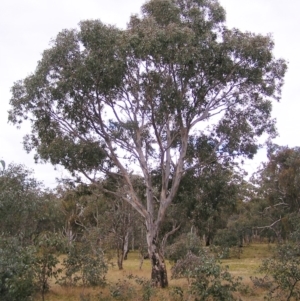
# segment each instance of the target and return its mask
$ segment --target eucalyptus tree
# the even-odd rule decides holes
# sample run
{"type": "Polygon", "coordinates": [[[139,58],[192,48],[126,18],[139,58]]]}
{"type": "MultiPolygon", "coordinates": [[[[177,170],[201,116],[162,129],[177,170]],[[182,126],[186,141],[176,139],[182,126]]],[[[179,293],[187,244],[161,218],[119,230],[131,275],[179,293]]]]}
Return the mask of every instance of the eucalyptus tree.
{"type": "Polygon", "coordinates": [[[45,215],[45,209],[42,213],[43,201],[43,196],[41,183],[40,183],[33,177],[32,172],[22,165],[13,164],[9,164],[0,176],[0,230],[3,235],[7,237],[10,236],[17,236],[25,240],[32,238],[32,235],[37,232],[39,221],[42,220],[45,215]]]}
{"type": "Polygon", "coordinates": [[[254,175],[252,180],[256,184],[258,189],[257,194],[260,199],[260,209],[257,213],[261,218],[261,223],[256,228],[261,231],[269,234],[272,233],[279,241],[283,238],[286,238],[290,233],[294,231],[294,220],[299,219],[300,201],[300,148],[296,147],[292,148],[275,145],[269,145],[268,156],[268,162],[265,163],[259,172],[254,175]]]}
{"type": "MultiPolygon", "coordinates": [[[[192,171],[187,172],[182,179],[176,198],[174,199],[174,203],[178,208],[179,212],[184,213],[182,217],[182,224],[186,223],[186,219],[189,221],[190,227],[193,226],[198,230],[198,235],[205,235],[205,242],[208,247],[211,243],[217,230],[225,227],[228,219],[236,210],[238,202],[241,197],[242,175],[239,175],[234,169],[235,164],[231,166],[230,165],[221,164],[216,161],[207,166],[203,166],[200,170],[196,168],[192,171]]],[[[177,213],[177,221],[179,219],[177,213]]]]}
{"type": "Polygon", "coordinates": [[[277,207],[288,207],[290,212],[298,212],[300,209],[300,147],[291,148],[274,145],[270,145],[268,153],[268,162],[263,167],[257,178],[259,184],[261,184],[263,196],[268,200],[270,205],[277,207]]]}
{"type": "Polygon", "coordinates": [[[132,16],[126,29],[122,30],[97,20],[80,22],[79,29],[64,30],[54,39],[50,48],[45,51],[34,73],[23,80],[16,82],[12,88],[11,109],[9,113],[9,121],[17,125],[26,120],[31,121],[31,133],[25,137],[25,147],[27,151],[35,150],[35,160],[49,161],[53,164],[61,164],[75,175],[84,175],[93,182],[105,174],[119,173],[127,189],[127,194],[111,193],[127,201],[145,220],[148,249],[152,264],[152,279],[155,284],[164,287],[168,284],[164,259],[159,249],[158,235],[162,221],[176,194],[183,176],[188,169],[208,164],[209,160],[201,161],[197,155],[199,142],[206,140],[218,154],[218,159],[228,156],[240,156],[252,157],[258,149],[257,137],[265,133],[274,135],[276,131],[271,115],[272,100],[279,100],[286,64],[283,59],[275,59],[272,52],[274,44],[271,37],[227,28],[225,24],[225,11],[216,0],[151,0],[142,6],[141,14],[132,16]],[[135,190],[130,176],[133,171],[144,176],[146,203],[142,202],[135,190]],[[152,180],[152,170],[161,170],[161,184],[157,199],[152,180]],[[188,148],[193,149],[194,158],[186,156],[188,148]]]}

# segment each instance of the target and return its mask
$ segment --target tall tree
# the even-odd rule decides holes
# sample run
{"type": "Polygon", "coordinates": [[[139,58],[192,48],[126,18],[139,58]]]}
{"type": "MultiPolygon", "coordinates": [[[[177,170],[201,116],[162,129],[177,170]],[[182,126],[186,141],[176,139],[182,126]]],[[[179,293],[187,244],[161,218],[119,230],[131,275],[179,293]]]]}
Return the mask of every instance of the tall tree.
{"type": "Polygon", "coordinates": [[[206,140],[212,149],[218,153],[218,157],[242,155],[252,158],[258,147],[257,137],[264,133],[275,135],[274,121],[271,117],[271,101],[279,99],[286,65],[283,59],[275,60],[272,53],[274,44],[270,36],[258,35],[224,27],[225,11],[216,0],[151,0],[142,6],[142,13],[131,17],[127,29],[121,30],[97,21],[84,21],[79,24],[79,30],[63,30],[53,42],[52,47],[44,52],[35,72],[23,80],[16,82],[13,87],[9,120],[17,125],[27,118],[32,122],[31,134],[25,137],[25,147],[27,151],[34,149],[36,153],[36,160],[49,161],[53,164],[61,164],[75,175],[83,174],[92,181],[104,174],[116,172],[121,176],[129,193],[117,195],[133,206],[145,221],[149,254],[152,264],[152,279],[155,284],[165,287],[168,283],[165,263],[159,248],[158,233],[165,215],[177,192],[182,177],[187,169],[207,164],[209,160],[201,161],[186,155],[190,146],[196,155],[201,141],[206,140]],[[142,202],[133,185],[130,174],[134,171],[144,175],[146,204],[142,202]],[[161,181],[159,198],[155,198],[155,188],[152,182],[152,170],[161,170],[161,181]]]}

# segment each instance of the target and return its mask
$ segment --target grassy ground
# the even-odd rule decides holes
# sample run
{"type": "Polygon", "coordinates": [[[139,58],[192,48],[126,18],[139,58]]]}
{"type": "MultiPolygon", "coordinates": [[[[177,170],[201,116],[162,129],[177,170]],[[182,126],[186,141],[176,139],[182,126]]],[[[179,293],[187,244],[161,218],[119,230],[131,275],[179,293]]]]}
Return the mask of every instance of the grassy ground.
{"type": "Polygon", "coordinates": [[[252,294],[247,295],[243,295],[242,298],[245,301],[255,300],[256,301],[264,300],[264,292],[260,289],[254,289],[250,276],[258,277],[262,276],[257,271],[263,259],[271,256],[273,246],[269,244],[251,244],[251,245],[243,247],[240,259],[235,258],[223,260],[221,263],[229,267],[230,273],[235,276],[242,276],[244,284],[249,286],[252,290],[252,294]]]}
{"type": "MultiPolygon", "coordinates": [[[[244,294],[243,293],[242,300],[247,301],[251,300],[260,301],[264,300],[263,298],[264,292],[260,290],[253,290],[252,283],[250,276],[261,276],[257,274],[257,270],[260,264],[263,259],[270,256],[271,250],[270,245],[264,244],[252,244],[243,248],[240,259],[235,258],[223,260],[221,264],[228,266],[232,275],[237,276],[242,276],[244,284],[250,286],[250,293],[244,294]]],[[[138,295],[142,295],[140,286],[136,285],[135,281],[127,279],[130,274],[142,278],[149,279],[151,269],[149,260],[145,260],[141,270],[139,270],[140,260],[137,252],[132,252],[128,254],[128,260],[124,261],[124,268],[122,271],[118,270],[117,266],[110,266],[106,278],[108,283],[110,283],[113,287],[116,283],[126,291],[126,283],[130,282],[136,291],[138,295]]],[[[102,288],[62,287],[53,283],[51,286],[51,290],[46,296],[45,301],[86,301],[95,300],[99,301],[108,300],[111,293],[108,288],[102,288]],[[86,296],[90,295],[90,299],[86,296]]],[[[174,290],[179,286],[185,290],[188,286],[186,279],[171,279],[171,264],[167,262],[167,266],[169,278],[169,288],[162,290],[156,290],[156,296],[151,297],[151,301],[157,301],[161,300],[166,301],[175,301],[176,297],[174,294],[174,290]]],[[[37,296],[36,301],[41,300],[40,296],[37,296]]],[[[131,299],[129,295],[128,300],[137,300],[135,299],[131,299]]]]}

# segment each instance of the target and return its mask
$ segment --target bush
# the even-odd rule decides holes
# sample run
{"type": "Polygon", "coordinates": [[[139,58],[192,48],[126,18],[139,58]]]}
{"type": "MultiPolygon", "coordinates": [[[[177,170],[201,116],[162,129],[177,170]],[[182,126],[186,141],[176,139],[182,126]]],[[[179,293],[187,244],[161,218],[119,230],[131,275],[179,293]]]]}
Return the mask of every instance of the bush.
{"type": "Polygon", "coordinates": [[[65,242],[63,238],[56,233],[44,232],[39,235],[36,240],[37,250],[34,261],[33,266],[38,291],[42,294],[42,300],[44,300],[45,293],[49,291],[50,286],[49,283],[49,279],[53,278],[57,279],[59,275],[62,271],[62,269],[56,267],[59,262],[58,255],[64,250],[65,242]]]}
{"type": "Polygon", "coordinates": [[[152,297],[156,295],[156,288],[152,284],[151,280],[129,274],[126,279],[120,280],[120,279],[115,283],[108,284],[110,293],[110,297],[100,292],[98,300],[101,301],[115,300],[124,301],[132,300],[139,301],[150,301],[152,297]],[[137,283],[139,287],[136,286],[137,283]]]}
{"type": "Polygon", "coordinates": [[[65,277],[62,277],[59,281],[60,284],[67,285],[76,285],[80,283],[84,286],[96,286],[105,284],[105,276],[108,270],[107,265],[105,261],[103,252],[100,248],[92,249],[88,243],[84,244],[76,244],[70,247],[67,258],[63,260],[63,265],[65,268],[65,277]]]}
{"type": "Polygon", "coordinates": [[[242,249],[240,245],[240,239],[238,235],[235,231],[227,229],[219,229],[216,234],[214,238],[214,245],[222,249],[222,258],[229,258],[230,256],[238,258],[240,258],[241,252],[242,254],[242,249]]]}
{"type": "Polygon", "coordinates": [[[189,252],[196,254],[200,251],[202,247],[200,238],[195,234],[193,233],[189,233],[181,236],[179,238],[175,243],[171,245],[166,248],[166,258],[174,262],[176,262],[180,259],[184,258],[189,252]]]}
{"type": "Polygon", "coordinates": [[[113,300],[118,300],[122,301],[133,300],[133,299],[136,294],[135,288],[127,281],[125,280],[121,281],[120,278],[117,283],[110,285],[110,293],[113,300]]]}
{"type": "Polygon", "coordinates": [[[25,301],[30,300],[36,289],[34,274],[35,248],[29,247],[22,247],[17,238],[8,238],[0,237],[0,295],[2,301],[9,301],[20,300],[25,301]]]}
{"type": "Polygon", "coordinates": [[[195,255],[190,252],[182,259],[177,261],[177,262],[172,269],[172,277],[177,278],[186,277],[189,283],[188,295],[189,300],[201,301],[212,300],[223,300],[225,301],[236,300],[232,293],[237,291],[241,284],[241,278],[234,278],[228,271],[228,267],[223,267],[216,261],[214,257],[209,255],[205,250],[200,250],[199,255],[195,255]]]}
{"type": "Polygon", "coordinates": [[[214,244],[218,246],[232,248],[230,247],[237,246],[239,242],[239,238],[237,234],[233,231],[231,231],[227,229],[219,229],[216,234],[214,238],[214,244]]]}
{"type": "Polygon", "coordinates": [[[269,281],[269,288],[268,293],[266,297],[267,300],[300,300],[300,263],[299,250],[297,245],[291,244],[286,244],[278,247],[277,251],[272,258],[267,259],[263,261],[262,265],[259,270],[259,271],[266,274],[265,278],[259,279],[254,279],[258,282],[264,282],[261,280],[271,277],[273,281],[269,281]]]}

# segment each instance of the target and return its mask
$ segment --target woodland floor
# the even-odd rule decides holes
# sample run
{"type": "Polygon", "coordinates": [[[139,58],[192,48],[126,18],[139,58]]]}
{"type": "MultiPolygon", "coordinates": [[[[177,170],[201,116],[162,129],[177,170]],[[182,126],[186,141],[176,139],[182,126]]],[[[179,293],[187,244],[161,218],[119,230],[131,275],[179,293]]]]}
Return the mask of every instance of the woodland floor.
{"type": "MultiPolygon", "coordinates": [[[[229,266],[229,270],[233,276],[240,276],[243,278],[242,282],[250,287],[250,290],[239,296],[245,301],[253,300],[258,301],[262,301],[264,293],[261,289],[254,289],[250,276],[261,276],[256,272],[262,260],[271,256],[271,248],[276,245],[262,244],[252,244],[242,248],[240,259],[236,258],[222,260],[222,264],[229,266]]],[[[139,270],[140,260],[137,252],[130,252],[128,255],[128,260],[124,261],[124,269],[120,271],[116,266],[110,266],[106,278],[107,282],[112,286],[118,283],[126,287],[126,283],[130,283],[137,292],[135,296],[141,296],[142,292],[140,286],[134,284],[134,281],[128,279],[129,274],[142,278],[149,279],[150,275],[150,261],[145,259],[141,270],[139,270]]],[[[45,301],[99,301],[108,300],[111,293],[108,287],[100,288],[62,287],[57,284],[53,283],[50,288],[50,292],[46,294],[45,301]]],[[[171,265],[167,260],[167,265],[169,281],[169,287],[166,289],[155,289],[155,295],[151,297],[150,301],[175,301],[179,300],[174,293],[177,287],[181,287],[184,291],[188,286],[186,279],[171,279],[171,265]]],[[[142,298],[133,297],[121,298],[113,300],[142,300],[142,298]]],[[[41,296],[36,296],[35,301],[41,300],[41,296]]]]}

